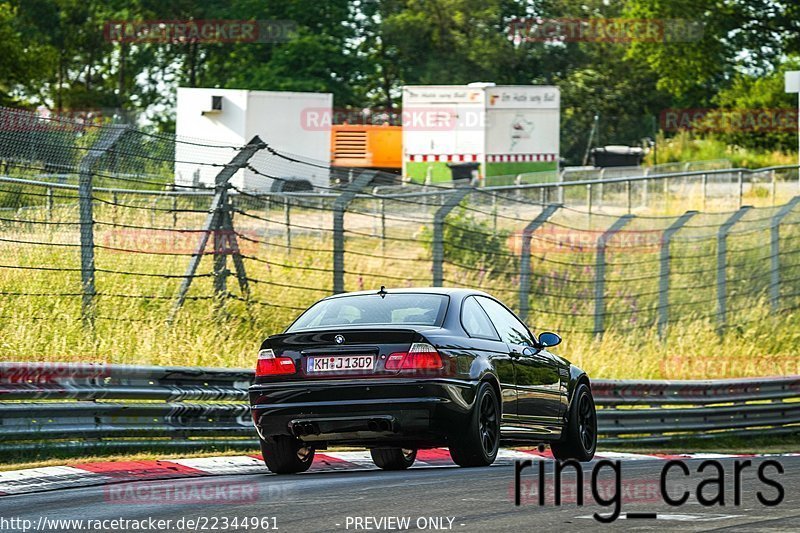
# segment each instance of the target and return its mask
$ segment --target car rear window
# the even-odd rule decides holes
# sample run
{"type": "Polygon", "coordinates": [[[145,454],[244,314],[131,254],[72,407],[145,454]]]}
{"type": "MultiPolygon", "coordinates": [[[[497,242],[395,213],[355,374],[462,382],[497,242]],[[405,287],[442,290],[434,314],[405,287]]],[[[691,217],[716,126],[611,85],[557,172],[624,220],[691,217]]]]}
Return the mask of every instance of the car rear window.
{"type": "Polygon", "coordinates": [[[441,326],[447,306],[448,300],[447,295],[418,293],[384,294],[377,293],[339,297],[320,301],[303,313],[286,331],[291,332],[300,330],[353,325],[412,325],[441,326]]]}

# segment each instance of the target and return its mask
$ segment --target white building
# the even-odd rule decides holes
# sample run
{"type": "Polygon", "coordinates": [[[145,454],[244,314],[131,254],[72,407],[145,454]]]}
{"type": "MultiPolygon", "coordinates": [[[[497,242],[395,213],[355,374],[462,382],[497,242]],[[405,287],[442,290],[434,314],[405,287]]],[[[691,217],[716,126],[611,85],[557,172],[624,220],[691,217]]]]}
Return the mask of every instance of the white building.
{"type": "MultiPolygon", "coordinates": [[[[326,187],[329,183],[329,174],[326,168],[330,157],[330,127],[333,97],[330,93],[281,92],[202,88],[179,88],[177,98],[176,133],[179,139],[193,139],[216,142],[221,145],[242,146],[257,135],[272,148],[295,159],[306,160],[313,163],[309,165],[291,162],[262,150],[250,161],[259,172],[280,178],[308,180],[312,185],[326,187]]],[[[228,148],[208,148],[178,141],[176,145],[175,181],[177,185],[201,185],[213,186],[215,177],[222,168],[210,164],[226,165],[236,153],[228,148]]],[[[238,171],[231,181],[236,187],[254,191],[269,191],[274,180],[246,169],[238,171]]]]}

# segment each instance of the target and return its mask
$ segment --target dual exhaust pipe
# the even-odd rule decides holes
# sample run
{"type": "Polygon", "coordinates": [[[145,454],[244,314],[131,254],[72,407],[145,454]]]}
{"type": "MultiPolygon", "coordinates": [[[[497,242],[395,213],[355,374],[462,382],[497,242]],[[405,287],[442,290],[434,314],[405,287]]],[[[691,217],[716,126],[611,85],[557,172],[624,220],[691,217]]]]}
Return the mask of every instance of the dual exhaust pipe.
{"type": "Polygon", "coordinates": [[[386,419],[370,419],[367,424],[368,430],[374,432],[394,432],[393,424],[390,420],[386,419]]]}
{"type": "Polygon", "coordinates": [[[293,424],[293,430],[296,436],[316,435],[320,434],[319,426],[313,422],[300,422],[293,424]]]}
{"type": "MultiPolygon", "coordinates": [[[[326,433],[333,432],[343,432],[362,431],[365,429],[371,432],[386,433],[396,433],[397,429],[394,421],[386,418],[372,418],[365,421],[361,421],[355,420],[335,429],[331,428],[326,428],[326,433]]],[[[291,423],[291,432],[297,437],[319,435],[322,433],[318,421],[305,421],[302,420],[291,423]]],[[[324,419],[320,422],[326,422],[324,419]]]]}

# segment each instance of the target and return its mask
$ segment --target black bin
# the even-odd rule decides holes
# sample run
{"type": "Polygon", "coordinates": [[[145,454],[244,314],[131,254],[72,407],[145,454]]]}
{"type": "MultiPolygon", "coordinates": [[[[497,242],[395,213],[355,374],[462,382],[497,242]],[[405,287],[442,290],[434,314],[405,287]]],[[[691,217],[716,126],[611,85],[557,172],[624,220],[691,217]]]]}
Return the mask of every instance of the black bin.
{"type": "Polygon", "coordinates": [[[644,150],[640,147],[618,146],[604,146],[606,147],[594,148],[590,151],[592,158],[593,166],[598,167],[639,166],[643,161],[645,154],[644,150]]]}
{"type": "Polygon", "coordinates": [[[448,167],[450,168],[453,182],[468,183],[472,180],[474,173],[480,168],[480,163],[476,162],[468,162],[464,163],[448,163],[448,167]]]}

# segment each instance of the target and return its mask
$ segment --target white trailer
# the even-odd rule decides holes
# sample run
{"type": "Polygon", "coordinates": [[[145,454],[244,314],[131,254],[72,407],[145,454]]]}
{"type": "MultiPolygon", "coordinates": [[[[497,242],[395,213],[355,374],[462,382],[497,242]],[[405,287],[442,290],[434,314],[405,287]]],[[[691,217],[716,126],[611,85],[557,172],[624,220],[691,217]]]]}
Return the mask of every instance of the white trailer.
{"type": "Polygon", "coordinates": [[[560,111],[560,92],[556,86],[497,86],[491,83],[477,83],[464,86],[404,86],[403,91],[403,176],[416,181],[449,181],[451,176],[448,164],[477,162],[480,177],[509,176],[512,182],[516,175],[557,170],[559,155],[560,111]]]}
{"type": "MultiPolygon", "coordinates": [[[[273,148],[296,159],[314,162],[310,165],[296,164],[261,150],[252,161],[253,166],[263,173],[282,178],[308,180],[313,186],[328,187],[330,174],[326,168],[330,157],[330,143],[333,96],[328,93],[282,92],[203,88],[179,88],[177,99],[176,131],[177,137],[212,141],[226,146],[243,146],[256,135],[273,148]]],[[[175,185],[198,185],[213,186],[214,178],[221,168],[216,165],[227,164],[236,153],[228,148],[206,148],[192,144],[177,142],[176,146],[175,185]]],[[[274,180],[245,169],[237,172],[231,181],[237,187],[252,191],[270,191],[274,180]]]]}

